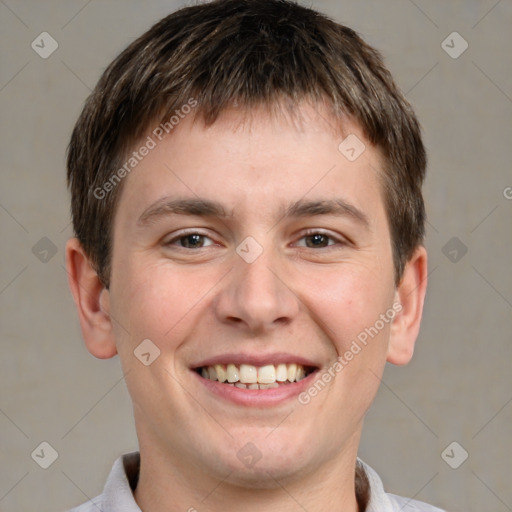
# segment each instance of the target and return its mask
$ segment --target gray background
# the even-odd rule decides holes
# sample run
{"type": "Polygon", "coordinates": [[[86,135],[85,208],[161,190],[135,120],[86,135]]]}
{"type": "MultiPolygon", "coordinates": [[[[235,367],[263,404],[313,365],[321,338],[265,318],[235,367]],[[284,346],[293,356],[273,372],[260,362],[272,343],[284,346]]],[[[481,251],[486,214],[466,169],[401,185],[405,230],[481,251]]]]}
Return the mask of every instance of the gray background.
{"type": "MultiPolygon", "coordinates": [[[[352,27],[382,51],[392,72],[421,118],[430,160],[425,192],[429,216],[428,237],[430,281],[423,325],[413,362],[407,367],[387,367],[377,399],[368,417],[359,454],[380,473],[388,490],[460,511],[512,511],[512,379],[511,375],[512,251],[510,222],[512,209],[512,95],[512,1],[456,1],[339,1],[317,0],[311,5],[352,27]],[[456,30],[470,46],[455,60],[442,48],[443,41],[456,30]],[[453,440],[460,444],[444,458],[456,466],[465,449],[470,457],[455,470],[440,455],[453,440]]],[[[84,348],[64,269],[64,243],[71,234],[64,156],[70,132],[84,101],[105,67],[123,48],[150,25],[182,4],[171,1],[72,1],[0,0],[1,56],[0,82],[1,130],[1,176],[0,199],[1,244],[0,300],[2,335],[0,366],[0,430],[1,436],[0,511],[58,511],[76,505],[99,493],[115,457],[137,447],[130,406],[118,360],[96,361],[84,348]],[[30,456],[42,441],[48,441],[59,453],[57,460],[45,471],[30,456]],[[43,60],[30,46],[42,31],[50,33],[60,46],[51,56],[43,60]]],[[[462,42],[452,38],[445,43],[457,52],[462,42]]]]}

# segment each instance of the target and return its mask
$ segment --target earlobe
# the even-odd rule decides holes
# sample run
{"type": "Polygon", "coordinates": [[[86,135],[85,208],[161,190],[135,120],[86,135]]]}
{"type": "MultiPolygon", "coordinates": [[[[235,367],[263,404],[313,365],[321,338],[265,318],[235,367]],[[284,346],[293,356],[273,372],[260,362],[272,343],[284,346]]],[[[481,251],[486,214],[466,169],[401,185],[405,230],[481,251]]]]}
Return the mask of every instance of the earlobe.
{"type": "Polygon", "coordinates": [[[400,283],[397,288],[394,300],[400,304],[399,310],[393,321],[388,349],[387,361],[393,364],[400,365],[407,364],[411,359],[414,351],[414,347],[419,331],[427,285],[427,256],[426,249],[420,245],[407,263],[400,283]]]}
{"type": "Polygon", "coordinates": [[[77,238],[71,238],[66,245],[66,266],[69,284],[77,309],[83,338],[88,349],[96,358],[111,358],[117,353],[110,314],[109,291],[104,287],[77,238]]]}

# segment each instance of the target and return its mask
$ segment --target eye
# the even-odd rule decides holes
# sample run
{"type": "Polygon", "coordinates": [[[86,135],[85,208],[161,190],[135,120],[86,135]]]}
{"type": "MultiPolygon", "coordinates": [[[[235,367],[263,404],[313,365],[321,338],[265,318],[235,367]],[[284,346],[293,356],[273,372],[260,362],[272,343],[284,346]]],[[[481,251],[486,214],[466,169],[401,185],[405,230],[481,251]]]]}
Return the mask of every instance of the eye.
{"type": "Polygon", "coordinates": [[[305,234],[300,240],[300,241],[304,240],[306,242],[303,244],[297,244],[302,247],[313,248],[322,248],[338,244],[344,245],[344,242],[329,235],[322,232],[314,231],[305,234]]]}
{"type": "Polygon", "coordinates": [[[172,246],[176,245],[179,247],[189,249],[198,249],[209,246],[213,245],[214,243],[212,239],[205,235],[197,232],[189,232],[175,237],[168,241],[165,245],[172,246]]]}

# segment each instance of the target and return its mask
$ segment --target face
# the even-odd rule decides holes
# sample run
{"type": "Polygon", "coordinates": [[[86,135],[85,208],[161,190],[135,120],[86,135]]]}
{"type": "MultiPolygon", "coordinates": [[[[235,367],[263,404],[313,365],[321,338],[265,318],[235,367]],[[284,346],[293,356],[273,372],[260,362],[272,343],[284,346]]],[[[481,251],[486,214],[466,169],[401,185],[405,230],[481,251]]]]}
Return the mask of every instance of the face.
{"type": "Polygon", "coordinates": [[[358,126],[346,121],[343,135],[355,134],[367,148],[352,162],[338,148],[343,137],[335,133],[317,107],[301,106],[301,122],[255,110],[245,122],[235,110],[225,112],[210,128],[186,118],[144,158],[125,180],[114,222],[111,286],[103,299],[112,314],[115,341],[133,403],[141,450],[172,460],[184,471],[203,471],[223,478],[230,470],[241,483],[264,486],[270,472],[274,478],[289,478],[322,468],[357,448],[363,418],[376,393],[386,358],[392,322],[388,319],[396,297],[390,236],[378,174],[382,164],[379,151],[367,142],[358,126]]]}

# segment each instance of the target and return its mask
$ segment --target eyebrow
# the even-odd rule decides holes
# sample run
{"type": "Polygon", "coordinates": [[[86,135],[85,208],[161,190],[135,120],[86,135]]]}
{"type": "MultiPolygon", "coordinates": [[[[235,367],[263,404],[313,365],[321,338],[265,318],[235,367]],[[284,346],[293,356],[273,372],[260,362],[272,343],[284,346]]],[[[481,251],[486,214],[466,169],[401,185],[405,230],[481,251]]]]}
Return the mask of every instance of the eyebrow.
{"type": "MultiPolygon", "coordinates": [[[[220,202],[202,198],[177,198],[163,197],[144,210],[136,223],[140,226],[146,226],[162,217],[174,214],[207,217],[229,218],[233,216],[232,210],[228,213],[220,202]]],[[[325,215],[346,216],[355,220],[366,228],[370,226],[369,218],[358,208],[342,199],[335,199],[306,201],[302,199],[289,204],[284,210],[283,218],[292,218],[325,215]]]]}
{"type": "Polygon", "coordinates": [[[367,216],[358,208],[342,199],[337,199],[315,201],[308,201],[300,200],[293,203],[286,208],[284,217],[302,217],[322,215],[349,216],[367,228],[371,225],[367,216]]]}
{"type": "Polygon", "coordinates": [[[143,226],[147,225],[161,217],[173,214],[187,215],[191,215],[203,217],[214,217],[225,218],[229,216],[220,202],[199,198],[177,198],[173,199],[168,197],[164,197],[151,205],[141,214],[137,222],[138,225],[143,226]]]}

